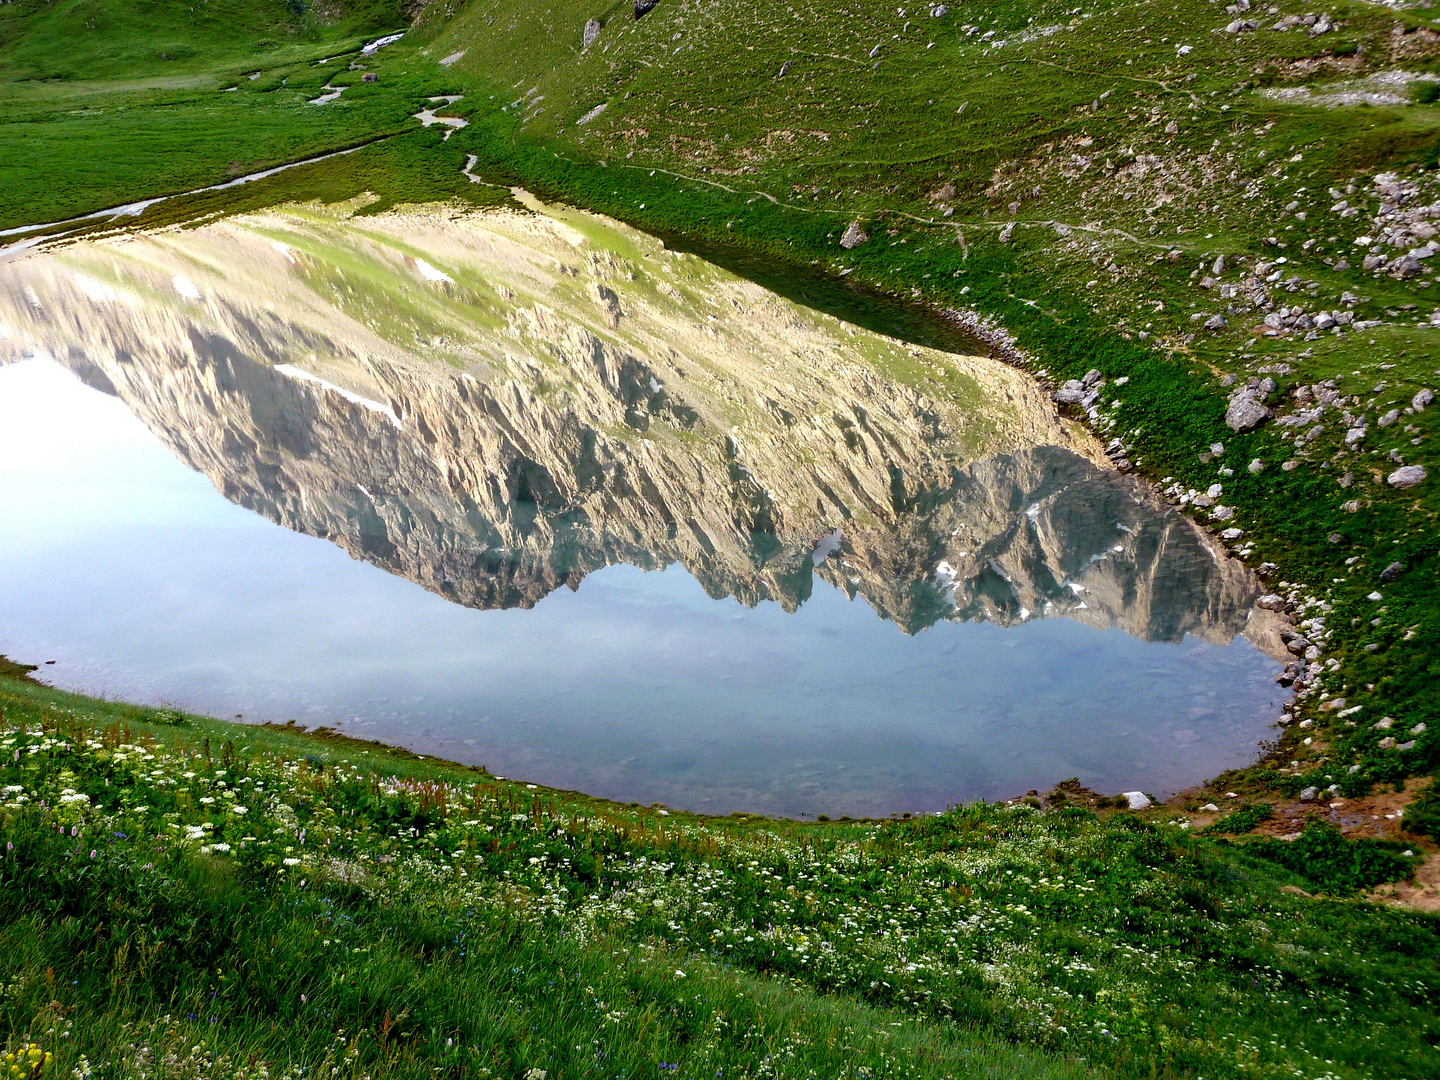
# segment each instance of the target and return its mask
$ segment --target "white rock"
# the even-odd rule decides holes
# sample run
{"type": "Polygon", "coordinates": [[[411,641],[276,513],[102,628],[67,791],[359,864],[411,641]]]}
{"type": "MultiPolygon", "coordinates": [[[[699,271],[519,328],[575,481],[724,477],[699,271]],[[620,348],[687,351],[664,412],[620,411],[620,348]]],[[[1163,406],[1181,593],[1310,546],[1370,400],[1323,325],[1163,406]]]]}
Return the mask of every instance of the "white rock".
{"type": "Polygon", "coordinates": [[[1142,792],[1137,790],[1122,793],[1128,803],[1129,809],[1136,810],[1141,810],[1151,806],[1151,802],[1147,796],[1142,792]]]}
{"type": "Polygon", "coordinates": [[[1409,465],[1394,470],[1387,478],[1387,483],[1394,488],[1402,490],[1417,486],[1427,478],[1427,473],[1424,467],[1419,465],[1409,465]]]}

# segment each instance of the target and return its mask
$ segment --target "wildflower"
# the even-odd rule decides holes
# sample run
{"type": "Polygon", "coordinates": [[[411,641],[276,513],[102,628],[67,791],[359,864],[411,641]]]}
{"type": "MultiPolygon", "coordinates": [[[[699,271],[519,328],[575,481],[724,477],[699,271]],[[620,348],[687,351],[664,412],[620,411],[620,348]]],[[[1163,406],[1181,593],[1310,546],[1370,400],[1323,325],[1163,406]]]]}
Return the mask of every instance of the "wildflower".
{"type": "Polygon", "coordinates": [[[546,1080],[547,1074],[546,1070],[538,1068],[530,1068],[524,1075],[523,1080],[546,1080]]]}
{"type": "Polygon", "coordinates": [[[295,866],[300,865],[301,859],[290,857],[283,860],[283,864],[286,866],[295,866]]]}

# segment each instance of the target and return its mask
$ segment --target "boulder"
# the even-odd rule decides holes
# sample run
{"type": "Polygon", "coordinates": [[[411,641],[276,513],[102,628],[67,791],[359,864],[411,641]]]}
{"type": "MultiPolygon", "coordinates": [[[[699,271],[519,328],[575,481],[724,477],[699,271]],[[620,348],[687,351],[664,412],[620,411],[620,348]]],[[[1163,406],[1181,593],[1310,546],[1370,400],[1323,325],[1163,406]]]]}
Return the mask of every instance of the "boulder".
{"type": "Polygon", "coordinates": [[[1227,409],[1225,420],[1227,426],[1238,433],[1247,433],[1255,430],[1265,423],[1273,414],[1271,410],[1250,393],[1241,393],[1232,399],[1227,409]]]}
{"type": "Polygon", "coordinates": [[[583,48],[588,49],[600,35],[602,29],[602,25],[598,20],[591,18],[585,23],[583,31],[583,48]]]}
{"type": "Polygon", "coordinates": [[[1285,609],[1286,602],[1284,598],[1276,594],[1265,594],[1256,600],[1256,606],[1265,610],[1279,612],[1285,609]]]}
{"type": "Polygon", "coordinates": [[[1397,409],[1393,409],[1380,417],[1377,423],[1380,428],[1386,428],[1398,420],[1401,412],[1397,409]]]}
{"type": "Polygon", "coordinates": [[[1424,467],[1419,465],[1409,465],[1394,470],[1387,478],[1387,483],[1394,488],[1402,490],[1417,486],[1427,478],[1427,473],[1424,467]]]}
{"type": "Polygon", "coordinates": [[[1137,790],[1122,793],[1128,804],[1129,809],[1134,810],[1141,810],[1151,806],[1151,800],[1142,792],[1137,790]]]}
{"type": "Polygon", "coordinates": [[[1081,380],[1068,380],[1054,395],[1054,399],[1058,404],[1081,405],[1086,397],[1088,389],[1081,380]]]}
{"type": "Polygon", "coordinates": [[[634,18],[638,20],[647,14],[657,6],[659,0],[635,0],[634,7],[634,18]]]}
{"type": "Polygon", "coordinates": [[[847,250],[853,249],[869,241],[870,237],[867,231],[857,222],[852,222],[845,231],[840,241],[841,247],[847,250]]]}
{"type": "Polygon", "coordinates": [[[1380,579],[1387,584],[1393,582],[1396,578],[1405,568],[1404,564],[1400,562],[1392,562],[1380,573],[1380,579]]]}
{"type": "Polygon", "coordinates": [[[1412,399],[1411,406],[1416,412],[1423,411],[1434,399],[1434,394],[1430,389],[1426,388],[1417,392],[1412,399]]]}
{"type": "Polygon", "coordinates": [[[1305,802],[1313,801],[1319,796],[1319,789],[1315,786],[1308,786],[1299,794],[1300,801],[1305,802]]]}
{"type": "Polygon", "coordinates": [[[1404,280],[1414,278],[1423,272],[1425,268],[1422,262],[1408,254],[1391,263],[1389,269],[1392,276],[1404,280]]]}

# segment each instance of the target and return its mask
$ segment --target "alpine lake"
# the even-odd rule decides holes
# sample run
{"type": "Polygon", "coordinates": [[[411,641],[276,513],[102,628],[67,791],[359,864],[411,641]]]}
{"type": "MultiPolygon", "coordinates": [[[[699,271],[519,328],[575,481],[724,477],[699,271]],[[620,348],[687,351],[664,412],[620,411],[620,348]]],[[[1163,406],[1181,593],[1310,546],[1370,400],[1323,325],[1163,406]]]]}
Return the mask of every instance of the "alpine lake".
{"type": "Polygon", "coordinates": [[[1163,796],[1251,760],[1281,711],[1279,646],[1254,603],[1261,590],[1245,568],[1141,479],[1117,472],[1093,437],[1063,418],[1030,376],[949,340],[921,345],[794,301],[622,224],[521,196],[521,205],[483,210],[431,207],[367,214],[364,205],[292,206],[190,228],[87,241],[0,262],[0,650],[63,688],[249,721],[319,725],[553,787],[716,814],[879,816],[1013,796],[1072,777],[1101,792],[1136,789],[1163,796]]]}

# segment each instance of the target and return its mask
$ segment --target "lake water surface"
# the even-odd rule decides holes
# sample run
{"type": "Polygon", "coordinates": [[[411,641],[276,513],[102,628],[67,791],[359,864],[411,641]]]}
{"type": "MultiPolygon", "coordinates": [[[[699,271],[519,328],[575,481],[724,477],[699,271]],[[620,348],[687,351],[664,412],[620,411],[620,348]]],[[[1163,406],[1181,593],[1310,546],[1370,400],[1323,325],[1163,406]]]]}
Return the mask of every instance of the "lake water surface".
{"type": "Polygon", "coordinates": [[[898,343],[798,306],[610,222],[545,208],[542,213],[344,215],[311,210],[276,212],[180,233],[81,246],[0,267],[0,445],[0,649],[63,687],[245,719],[324,724],[544,784],[710,812],[875,815],[1013,795],[1075,775],[1098,790],[1172,791],[1249,759],[1279,713],[1278,663],[1246,638],[1256,589],[1242,567],[1140,482],[1111,471],[1085,434],[1059,421],[1042,395],[1003,364],[898,343]]]}

